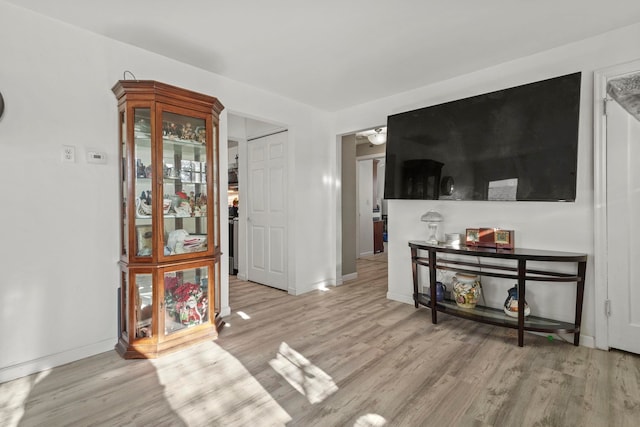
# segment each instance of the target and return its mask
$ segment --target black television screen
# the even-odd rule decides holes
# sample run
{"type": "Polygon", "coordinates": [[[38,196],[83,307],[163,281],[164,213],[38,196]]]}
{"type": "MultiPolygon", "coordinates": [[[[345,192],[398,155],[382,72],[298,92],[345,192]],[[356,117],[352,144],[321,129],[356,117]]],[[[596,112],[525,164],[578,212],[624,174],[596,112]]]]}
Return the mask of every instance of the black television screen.
{"type": "Polygon", "coordinates": [[[579,72],[571,74],[397,114],[388,116],[384,199],[510,200],[525,201],[575,201],[581,76],[579,72]]]}

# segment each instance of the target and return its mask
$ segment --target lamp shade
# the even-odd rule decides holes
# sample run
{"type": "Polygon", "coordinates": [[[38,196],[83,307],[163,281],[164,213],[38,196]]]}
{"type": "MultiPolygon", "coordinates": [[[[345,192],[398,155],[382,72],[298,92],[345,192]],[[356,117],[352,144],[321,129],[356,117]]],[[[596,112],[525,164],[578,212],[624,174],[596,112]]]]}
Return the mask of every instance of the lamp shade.
{"type": "Polygon", "coordinates": [[[439,213],[433,210],[431,210],[421,216],[421,221],[426,222],[429,235],[426,242],[432,244],[438,244],[438,229],[439,223],[443,221],[443,216],[439,213]]]}
{"type": "Polygon", "coordinates": [[[383,129],[379,128],[374,130],[376,133],[368,135],[368,139],[372,144],[376,145],[380,145],[385,143],[386,141],[386,133],[382,133],[381,130],[383,129]]]}
{"type": "Polygon", "coordinates": [[[443,220],[443,216],[439,213],[433,210],[431,210],[421,216],[421,221],[426,222],[442,222],[443,220]]]}

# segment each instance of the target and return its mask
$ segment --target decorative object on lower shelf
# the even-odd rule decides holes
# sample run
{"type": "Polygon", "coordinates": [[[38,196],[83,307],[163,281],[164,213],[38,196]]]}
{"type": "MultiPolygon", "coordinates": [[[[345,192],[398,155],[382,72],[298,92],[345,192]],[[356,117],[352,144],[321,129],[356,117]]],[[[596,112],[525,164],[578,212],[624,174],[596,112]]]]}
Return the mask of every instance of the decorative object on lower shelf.
{"type": "Polygon", "coordinates": [[[442,282],[437,281],[436,284],[436,301],[439,302],[444,301],[447,288],[442,282]]]}
{"type": "Polygon", "coordinates": [[[475,275],[471,275],[460,273],[456,273],[452,280],[453,295],[457,305],[463,308],[475,308],[480,297],[481,291],[480,279],[475,275]]]}
{"type": "MultiPolygon", "coordinates": [[[[518,317],[518,288],[517,284],[508,290],[508,296],[504,303],[504,312],[509,316],[514,317],[518,317]]],[[[525,300],[524,304],[525,308],[525,316],[530,316],[530,308],[525,300]]]]}
{"type": "Polygon", "coordinates": [[[207,299],[200,285],[195,283],[187,282],[181,283],[178,276],[166,275],[164,281],[166,306],[170,316],[183,325],[190,326],[201,324],[205,318],[207,303],[207,299]]]}

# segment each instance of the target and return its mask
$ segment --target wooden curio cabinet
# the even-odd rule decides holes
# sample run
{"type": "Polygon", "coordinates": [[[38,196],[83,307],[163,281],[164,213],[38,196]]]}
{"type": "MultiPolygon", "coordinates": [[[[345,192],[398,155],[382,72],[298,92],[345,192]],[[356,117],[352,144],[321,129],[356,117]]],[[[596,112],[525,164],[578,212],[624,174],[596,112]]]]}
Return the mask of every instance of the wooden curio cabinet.
{"type": "Polygon", "coordinates": [[[112,89],[118,101],[119,130],[121,163],[121,241],[120,256],[121,276],[119,306],[119,338],[115,349],[125,358],[152,358],[197,342],[216,338],[219,323],[220,243],[218,165],[218,134],[219,114],[224,107],[216,98],[153,81],[121,80],[112,89]]]}

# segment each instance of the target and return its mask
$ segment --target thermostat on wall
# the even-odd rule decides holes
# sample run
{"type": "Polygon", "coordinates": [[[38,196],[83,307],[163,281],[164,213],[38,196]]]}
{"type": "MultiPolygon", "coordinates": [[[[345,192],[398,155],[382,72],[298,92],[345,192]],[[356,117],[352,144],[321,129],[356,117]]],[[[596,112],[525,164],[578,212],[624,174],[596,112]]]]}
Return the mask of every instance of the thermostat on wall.
{"type": "Polygon", "coordinates": [[[106,164],[107,160],[107,158],[106,153],[102,152],[92,151],[88,151],[87,154],[87,162],[89,163],[106,164]]]}

